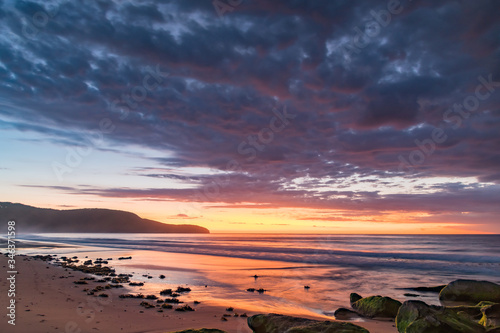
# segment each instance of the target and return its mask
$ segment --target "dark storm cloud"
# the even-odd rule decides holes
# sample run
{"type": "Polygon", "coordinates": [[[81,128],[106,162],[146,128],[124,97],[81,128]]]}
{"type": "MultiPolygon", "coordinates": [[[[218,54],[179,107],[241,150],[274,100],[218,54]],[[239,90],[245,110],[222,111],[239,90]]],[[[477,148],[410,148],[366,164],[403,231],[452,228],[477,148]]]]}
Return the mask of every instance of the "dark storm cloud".
{"type": "MultiPolygon", "coordinates": [[[[226,171],[228,161],[235,160],[241,168],[229,178],[230,184],[221,188],[217,201],[235,203],[249,202],[320,207],[347,206],[357,210],[361,205],[353,193],[341,193],[346,199],[328,199],[325,193],[310,194],[319,186],[346,187],[337,180],[357,176],[374,176],[380,181],[401,173],[399,155],[408,159],[419,143],[432,137],[433,129],[442,128],[448,139],[438,144],[422,164],[416,165],[412,177],[427,176],[475,177],[484,182],[499,182],[500,158],[500,86],[493,84],[480,90],[490,95],[467,118],[455,112],[444,117],[448,109],[474,95],[479,76],[500,82],[500,25],[497,20],[500,4],[493,1],[457,2],[401,1],[401,13],[392,15],[391,20],[354,53],[349,48],[360,32],[367,34],[375,19],[371,11],[387,10],[387,2],[359,1],[355,6],[349,1],[310,2],[312,1],[247,1],[219,18],[210,1],[126,2],[89,1],[84,4],[73,2],[10,2],[1,4],[0,71],[0,115],[7,117],[8,128],[47,134],[62,144],[77,143],[82,132],[95,130],[103,118],[110,118],[116,129],[105,137],[116,148],[134,144],[164,152],[166,156],[153,159],[169,167],[207,167],[226,171]],[[274,107],[281,111],[285,105],[295,118],[249,161],[249,155],[237,152],[240,145],[270,126],[274,107]],[[155,89],[144,90],[144,79],[156,69],[165,74],[155,89]],[[130,98],[141,91],[147,94],[138,101],[130,98]],[[297,178],[308,178],[307,182],[293,183],[297,178]],[[46,22],[35,21],[45,12],[46,22]]],[[[409,201],[433,210],[436,196],[446,205],[456,199],[449,188],[437,188],[438,194],[380,196],[376,191],[357,192],[365,205],[382,203],[388,209],[410,209],[409,201]]],[[[187,201],[193,196],[191,190],[158,190],[110,189],[86,192],[106,196],[165,197],[187,201]]],[[[152,172],[140,173],[148,177],[175,179],[202,186],[211,184],[216,176],[152,172]]],[[[485,188],[470,190],[471,209],[491,203],[485,188]]]]}

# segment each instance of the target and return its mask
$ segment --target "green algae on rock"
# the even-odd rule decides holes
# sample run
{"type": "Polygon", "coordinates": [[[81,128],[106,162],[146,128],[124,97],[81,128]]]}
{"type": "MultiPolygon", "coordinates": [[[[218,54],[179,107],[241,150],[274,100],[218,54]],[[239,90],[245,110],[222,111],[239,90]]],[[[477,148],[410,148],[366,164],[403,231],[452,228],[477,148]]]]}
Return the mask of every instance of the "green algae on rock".
{"type": "Polygon", "coordinates": [[[450,283],[440,292],[439,297],[440,301],[444,303],[451,302],[459,302],[476,304],[482,301],[489,301],[497,303],[500,303],[500,285],[487,281],[465,280],[457,280],[450,283]]]}
{"type": "Polygon", "coordinates": [[[363,298],[362,296],[356,293],[351,293],[350,296],[350,302],[351,306],[357,301],[363,298]]]}
{"type": "Polygon", "coordinates": [[[173,332],[170,333],[227,333],[227,332],[217,329],[209,329],[204,328],[200,329],[191,329],[179,331],[173,332]]]}
{"type": "Polygon", "coordinates": [[[486,306],[485,306],[481,308],[482,316],[482,317],[479,322],[479,323],[487,328],[500,328],[500,304],[494,304],[486,306]]]}
{"type": "Polygon", "coordinates": [[[256,333],[312,333],[316,332],[329,333],[370,333],[365,329],[353,324],[340,322],[324,321],[320,321],[296,317],[274,314],[259,314],[249,317],[247,320],[248,326],[256,333]]]}
{"type": "Polygon", "coordinates": [[[462,315],[453,310],[444,307],[436,306],[430,306],[421,301],[406,301],[400,308],[396,318],[396,325],[399,333],[485,333],[484,327],[472,320],[467,316],[462,315]]]}
{"type": "Polygon", "coordinates": [[[402,303],[389,297],[375,296],[369,296],[371,297],[362,298],[358,300],[351,304],[352,308],[360,315],[364,317],[371,318],[395,318],[402,303]]]}

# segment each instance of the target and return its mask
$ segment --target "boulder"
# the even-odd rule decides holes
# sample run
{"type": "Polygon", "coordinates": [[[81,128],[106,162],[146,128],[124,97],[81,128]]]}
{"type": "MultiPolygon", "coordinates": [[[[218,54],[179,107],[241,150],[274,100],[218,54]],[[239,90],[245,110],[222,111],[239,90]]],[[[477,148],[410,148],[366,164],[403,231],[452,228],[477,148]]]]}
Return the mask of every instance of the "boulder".
{"type": "Polygon", "coordinates": [[[351,304],[352,308],[360,315],[364,317],[371,318],[377,317],[380,318],[395,318],[402,303],[389,297],[375,296],[369,296],[371,297],[362,298],[358,300],[351,304]]]}
{"type": "Polygon", "coordinates": [[[334,313],[334,317],[338,320],[348,320],[359,317],[359,315],[357,312],[344,308],[338,308],[334,313]]]}
{"type": "Polygon", "coordinates": [[[483,315],[479,322],[482,325],[488,328],[494,328],[498,326],[500,326],[500,304],[492,304],[494,305],[489,305],[482,308],[481,311],[483,315]]]}
{"type": "Polygon", "coordinates": [[[440,286],[426,287],[420,287],[408,288],[408,290],[410,290],[420,292],[428,292],[439,293],[442,289],[446,287],[446,285],[438,285],[440,286]]]}
{"type": "Polygon", "coordinates": [[[247,319],[248,326],[252,329],[254,333],[310,333],[314,332],[331,333],[369,333],[366,329],[349,323],[326,321],[320,321],[296,317],[273,314],[260,314],[252,316],[247,319]]]}
{"type": "Polygon", "coordinates": [[[447,285],[440,293],[439,296],[440,301],[444,303],[449,302],[458,302],[475,304],[482,301],[489,301],[497,303],[500,303],[500,285],[487,281],[465,280],[457,280],[447,285]]]}
{"type": "Polygon", "coordinates": [[[396,320],[396,325],[399,333],[485,333],[484,327],[470,319],[468,316],[461,315],[454,311],[444,307],[434,306],[430,306],[421,301],[406,301],[400,308],[396,320]]]}
{"type": "Polygon", "coordinates": [[[483,309],[491,305],[497,304],[495,303],[487,301],[483,301],[473,306],[465,305],[463,305],[446,307],[446,308],[459,314],[468,316],[472,320],[476,321],[480,320],[483,316],[482,308],[483,309]]]}
{"type": "Polygon", "coordinates": [[[490,329],[485,332],[487,333],[500,333],[500,327],[495,327],[497,328],[490,329]]]}
{"type": "Polygon", "coordinates": [[[223,331],[211,328],[202,328],[198,330],[188,330],[172,332],[173,333],[228,333],[225,331],[223,331]]]}
{"type": "Polygon", "coordinates": [[[362,296],[356,293],[351,293],[350,296],[350,302],[351,306],[357,301],[363,298],[362,297],[362,296]]]}

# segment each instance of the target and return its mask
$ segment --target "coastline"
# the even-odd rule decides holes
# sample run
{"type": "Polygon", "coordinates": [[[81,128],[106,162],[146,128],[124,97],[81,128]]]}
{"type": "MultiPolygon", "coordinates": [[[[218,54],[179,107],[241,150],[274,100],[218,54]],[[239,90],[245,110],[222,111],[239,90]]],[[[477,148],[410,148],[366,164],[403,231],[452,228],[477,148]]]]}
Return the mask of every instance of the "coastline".
{"type": "MultiPolygon", "coordinates": [[[[15,327],[6,323],[9,319],[4,311],[1,315],[0,330],[8,332],[46,331],[63,332],[129,332],[173,332],[178,330],[202,328],[216,328],[231,333],[242,333],[251,332],[244,317],[234,317],[234,313],[245,313],[249,316],[259,313],[268,313],[263,311],[251,312],[245,311],[232,304],[227,304],[227,307],[234,307],[234,312],[227,312],[226,307],[200,299],[201,304],[194,304],[192,299],[186,300],[186,304],[194,308],[195,312],[180,312],[169,309],[159,313],[157,308],[147,309],[139,305],[143,299],[119,298],[120,294],[137,293],[127,286],[106,290],[107,298],[88,295],[82,290],[99,284],[89,280],[88,285],[74,284],[74,281],[89,277],[89,274],[57,266],[30,256],[18,255],[15,260],[19,274],[16,275],[16,323],[15,327]],[[221,319],[225,313],[227,321],[221,319]]],[[[372,333],[386,333],[397,332],[393,322],[366,320],[349,322],[366,328],[372,333]]],[[[2,282],[0,286],[0,293],[4,296],[8,291],[6,271],[7,256],[0,255],[0,263],[2,267],[2,282]]],[[[316,316],[308,313],[300,316],[305,318],[325,320],[325,316],[316,316]]]]}

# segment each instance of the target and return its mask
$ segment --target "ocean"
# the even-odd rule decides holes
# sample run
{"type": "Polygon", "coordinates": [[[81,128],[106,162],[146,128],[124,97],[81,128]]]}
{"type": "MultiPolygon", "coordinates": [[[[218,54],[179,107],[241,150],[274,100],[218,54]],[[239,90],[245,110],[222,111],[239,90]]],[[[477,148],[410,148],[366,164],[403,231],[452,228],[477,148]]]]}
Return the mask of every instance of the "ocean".
{"type": "Polygon", "coordinates": [[[70,254],[91,259],[113,257],[109,264],[120,273],[134,274],[132,280],[145,282],[144,286],[130,292],[156,293],[165,288],[188,284],[193,290],[186,298],[214,304],[232,306],[248,312],[272,312],[330,317],[338,307],[349,307],[349,293],[356,292],[363,296],[378,295],[389,296],[400,300],[419,299],[431,304],[439,304],[437,293],[415,293],[406,288],[441,285],[460,278],[485,280],[500,283],[500,235],[310,235],[276,234],[34,234],[21,236],[17,239],[69,244],[69,247],[28,248],[20,251],[25,254],[70,254]],[[246,291],[250,288],[267,290],[262,293],[246,291]],[[116,260],[118,256],[130,256],[132,260],[116,260]],[[404,296],[410,292],[419,296],[404,296]],[[159,279],[160,274],[166,275],[166,279],[159,279]]]}

